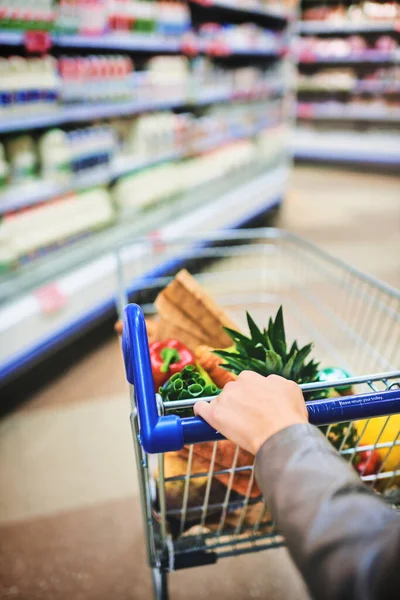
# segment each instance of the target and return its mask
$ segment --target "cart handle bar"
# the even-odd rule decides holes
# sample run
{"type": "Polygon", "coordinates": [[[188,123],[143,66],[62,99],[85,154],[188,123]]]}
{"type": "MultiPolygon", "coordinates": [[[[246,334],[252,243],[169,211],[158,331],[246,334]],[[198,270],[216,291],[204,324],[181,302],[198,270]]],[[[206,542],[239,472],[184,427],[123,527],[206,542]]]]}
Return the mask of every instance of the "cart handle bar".
{"type": "MultiPolygon", "coordinates": [[[[147,332],[143,313],[139,305],[131,304],[125,308],[122,344],[127,380],[135,387],[135,396],[140,428],[140,440],[145,452],[152,454],[181,450],[184,445],[208,441],[217,441],[225,438],[199,417],[181,418],[176,415],[160,416],[153,381],[147,332]]],[[[400,413],[400,389],[393,389],[355,396],[316,400],[307,403],[310,423],[317,426],[389,415],[400,413]]],[[[394,374],[382,374],[361,379],[361,381],[383,380],[392,377],[394,374]]],[[[350,379],[344,383],[351,385],[350,379]]],[[[305,389],[311,389],[307,386],[300,386],[305,389]]],[[[360,382],[360,378],[355,378],[356,382],[360,382]]],[[[333,387],[330,383],[324,387],[333,387]]],[[[321,389],[320,384],[316,384],[317,388],[321,389]]]]}

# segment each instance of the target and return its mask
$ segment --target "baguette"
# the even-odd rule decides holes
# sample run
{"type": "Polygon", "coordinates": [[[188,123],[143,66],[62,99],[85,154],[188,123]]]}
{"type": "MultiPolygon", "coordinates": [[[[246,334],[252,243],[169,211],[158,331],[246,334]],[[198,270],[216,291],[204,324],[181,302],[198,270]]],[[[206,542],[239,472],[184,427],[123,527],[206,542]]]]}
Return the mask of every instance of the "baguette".
{"type": "MultiPolygon", "coordinates": [[[[222,327],[237,328],[233,322],[226,314],[202,288],[192,276],[184,268],[177,275],[173,281],[162,291],[160,295],[168,300],[182,314],[184,318],[189,320],[202,330],[204,339],[208,340],[208,345],[221,348],[231,345],[231,340],[222,327]]],[[[178,318],[175,310],[167,319],[173,321],[178,318]]]]}
{"type": "Polygon", "coordinates": [[[179,307],[163,294],[161,292],[158,296],[155,302],[156,309],[162,320],[169,323],[171,326],[175,326],[191,335],[191,336],[203,341],[203,344],[209,343],[210,339],[199,326],[184,314],[179,307]]]}

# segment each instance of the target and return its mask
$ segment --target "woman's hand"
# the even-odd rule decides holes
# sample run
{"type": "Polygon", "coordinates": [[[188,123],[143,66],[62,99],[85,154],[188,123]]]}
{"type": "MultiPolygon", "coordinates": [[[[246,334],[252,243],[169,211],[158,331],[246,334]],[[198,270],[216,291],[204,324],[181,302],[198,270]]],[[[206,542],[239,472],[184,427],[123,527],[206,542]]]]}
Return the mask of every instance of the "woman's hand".
{"type": "Polygon", "coordinates": [[[279,431],[293,425],[308,422],[308,414],[301,389],[296,383],[275,375],[266,378],[250,371],[242,372],[236,381],[227,384],[219,396],[209,403],[203,401],[197,403],[194,407],[194,412],[227,438],[245,450],[255,455],[266,440],[279,431]]]}

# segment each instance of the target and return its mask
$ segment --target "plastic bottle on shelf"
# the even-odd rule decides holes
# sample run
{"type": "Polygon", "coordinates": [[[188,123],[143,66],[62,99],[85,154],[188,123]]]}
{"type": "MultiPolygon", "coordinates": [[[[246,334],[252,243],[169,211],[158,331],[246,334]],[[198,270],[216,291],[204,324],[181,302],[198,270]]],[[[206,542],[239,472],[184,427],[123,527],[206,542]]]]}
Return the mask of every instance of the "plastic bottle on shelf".
{"type": "Polygon", "coordinates": [[[55,129],[45,133],[41,138],[39,142],[39,151],[42,173],[42,178],[64,182],[71,178],[71,155],[67,135],[63,130],[55,129]]]}
{"type": "Polygon", "coordinates": [[[3,188],[7,185],[9,174],[9,168],[8,163],[5,156],[5,152],[3,144],[0,143],[0,190],[5,189],[3,188]]]}
{"type": "Polygon", "coordinates": [[[24,135],[9,141],[7,145],[7,153],[9,158],[11,173],[11,178],[13,183],[22,183],[33,179],[37,173],[37,156],[33,138],[27,135],[24,135]]]}
{"type": "Polygon", "coordinates": [[[79,5],[79,32],[85,35],[101,35],[106,31],[108,15],[108,0],[80,0],[79,5]]]}
{"type": "Polygon", "coordinates": [[[55,108],[60,97],[61,87],[61,83],[57,69],[57,60],[51,56],[47,56],[40,59],[34,60],[32,64],[33,64],[37,81],[39,85],[40,101],[46,111],[50,108],[55,108]]]}
{"type": "Polygon", "coordinates": [[[157,12],[156,11],[156,3],[151,2],[142,0],[139,1],[136,0],[132,1],[134,18],[133,29],[134,32],[142,34],[148,34],[153,33],[156,29],[157,12]]]}
{"type": "Polygon", "coordinates": [[[59,0],[56,25],[58,30],[62,33],[69,34],[77,34],[79,30],[79,0],[59,0]]]}
{"type": "Polygon", "coordinates": [[[27,84],[26,80],[28,69],[28,60],[18,56],[13,56],[8,59],[9,71],[9,79],[10,89],[12,96],[12,100],[11,107],[13,111],[21,112],[27,108],[27,84]]]}
{"type": "Polygon", "coordinates": [[[11,108],[12,100],[12,96],[10,78],[10,74],[9,63],[7,59],[0,57],[0,118],[4,118],[9,115],[11,108]]]}

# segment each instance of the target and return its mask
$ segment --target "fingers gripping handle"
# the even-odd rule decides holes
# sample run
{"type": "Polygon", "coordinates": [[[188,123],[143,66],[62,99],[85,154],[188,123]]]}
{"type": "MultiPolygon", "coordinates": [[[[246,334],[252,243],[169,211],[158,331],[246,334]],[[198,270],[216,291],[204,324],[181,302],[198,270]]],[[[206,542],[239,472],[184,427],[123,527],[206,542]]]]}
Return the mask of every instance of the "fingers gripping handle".
{"type": "MultiPolygon", "coordinates": [[[[219,440],[224,438],[200,418],[196,417],[180,419],[177,415],[159,416],[157,406],[151,367],[148,339],[144,315],[139,306],[131,304],[125,310],[122,343],[127,379],[134,387],[139,420],[141,444],[147,453],[159,453],[179,450],[186,444],[219,440]]],[[[384,392],[320,400],[307,403],[310,423],[316,426],[400,413],[400,389],[393,389],[384,392]]]]}

